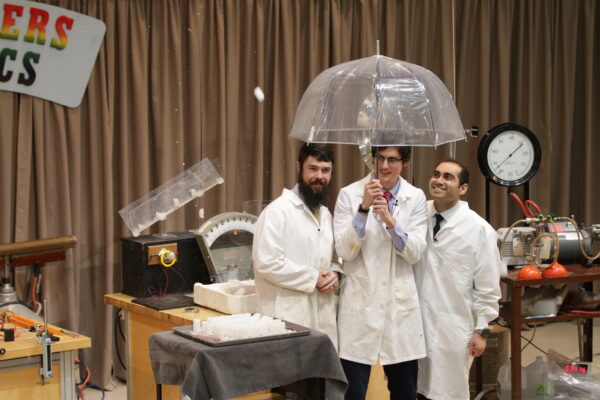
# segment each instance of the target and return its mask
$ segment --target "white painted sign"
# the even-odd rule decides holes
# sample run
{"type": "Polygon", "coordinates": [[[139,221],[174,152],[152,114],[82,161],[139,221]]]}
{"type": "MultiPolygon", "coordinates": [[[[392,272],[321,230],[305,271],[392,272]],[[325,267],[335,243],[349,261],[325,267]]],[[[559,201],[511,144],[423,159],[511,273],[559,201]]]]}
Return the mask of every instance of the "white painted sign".
{"type": "Polygon", "coordinates": [[[66,9],[29,1],[0,1],[0,89],[27,94],[38,97],[70,107],[79,106],[86,88],[106,30],[105,22],[66,9]]]}

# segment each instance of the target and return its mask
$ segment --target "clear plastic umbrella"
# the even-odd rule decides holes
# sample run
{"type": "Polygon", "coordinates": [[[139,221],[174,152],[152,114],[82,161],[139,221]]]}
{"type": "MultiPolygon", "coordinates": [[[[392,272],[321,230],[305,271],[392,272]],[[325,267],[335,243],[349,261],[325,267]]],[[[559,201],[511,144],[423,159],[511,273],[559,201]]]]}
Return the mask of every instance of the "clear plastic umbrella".
{"type": "Polygon", "coordinates": [[[420,66],[380,55],[376,55],[340,64],[326,70],[316,77],[306,90],[297,109],[290,136],[306,142],[333,143],[379,146],[401,145],[418,146],[436,146],[454,141],[467,139],[452,97],[443,82],[432,72],[420,66]]]}

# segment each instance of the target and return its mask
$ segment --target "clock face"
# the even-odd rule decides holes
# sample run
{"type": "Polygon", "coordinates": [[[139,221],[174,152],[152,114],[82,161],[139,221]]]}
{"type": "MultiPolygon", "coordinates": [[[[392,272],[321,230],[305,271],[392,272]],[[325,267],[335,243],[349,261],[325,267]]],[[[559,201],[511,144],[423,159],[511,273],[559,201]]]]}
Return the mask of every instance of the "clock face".
{"type": "Polygon", "coordinates": [[[517,181],[526,176],[531,169],[534,163],[534,148],[532,142],[526,135],[521,132],[513,130],[509,130],[502,133],[495,137],[491,142],[487,150],[487,159],[489,167],[492,173],[501,180],[508,181],[517,181]]]}
{"type": "Polygon", "coordinates": [[[541,161],[541,147],[536,137],[528,128],[512,123],[504,123],[493,128],[483,137],[478,150],[478,159],[481,170],[488,180],[496,184],[504,186],[517,186],[527,182],[534,176],[538,169],[541,161]]]}

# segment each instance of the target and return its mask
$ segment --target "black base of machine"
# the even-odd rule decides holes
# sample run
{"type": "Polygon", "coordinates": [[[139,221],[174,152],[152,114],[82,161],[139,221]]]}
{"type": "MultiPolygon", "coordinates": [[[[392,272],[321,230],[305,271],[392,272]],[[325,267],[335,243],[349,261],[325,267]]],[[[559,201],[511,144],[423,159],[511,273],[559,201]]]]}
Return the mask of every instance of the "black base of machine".
{"type": "Polygon", "coordinates": [[[170,294],[160,297],[150,297],[133,299],[132,302],[157,310],[164,310],[185,307],[194,306],[193,298],[182,294],[170,294]]]}
{"type": "Polygon", "coordinates": [[[159,297],[169,293],[177,293],[192,292],[194,283],[198,282],[206,284],[211,283],[209,274],[197,243],[195,234],[190,232],[175,232],[166,234],[159,234],[135,237],[122,238],[122,261],[123,293],[135,297],[159,297]],[[177,262],[172,266],[167,268],[160,265],[148,265],[148,246],[171,245],[177,243],[177,262]]]}

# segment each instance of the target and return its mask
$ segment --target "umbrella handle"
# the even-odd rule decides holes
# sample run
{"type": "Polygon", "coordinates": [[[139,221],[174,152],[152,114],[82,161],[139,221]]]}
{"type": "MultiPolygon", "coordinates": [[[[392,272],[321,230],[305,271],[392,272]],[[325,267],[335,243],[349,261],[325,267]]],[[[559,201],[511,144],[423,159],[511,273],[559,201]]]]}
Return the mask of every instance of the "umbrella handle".
{"type": "Polygon", "coordinates": [[[378,159],[379,158],[375,157],[375,169],[374,167],[373,175],[374,179],[378,179],[378,159]]]}

